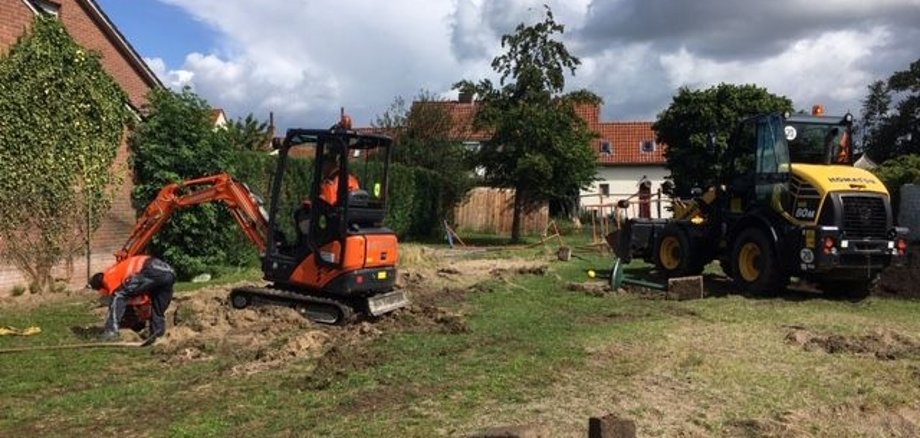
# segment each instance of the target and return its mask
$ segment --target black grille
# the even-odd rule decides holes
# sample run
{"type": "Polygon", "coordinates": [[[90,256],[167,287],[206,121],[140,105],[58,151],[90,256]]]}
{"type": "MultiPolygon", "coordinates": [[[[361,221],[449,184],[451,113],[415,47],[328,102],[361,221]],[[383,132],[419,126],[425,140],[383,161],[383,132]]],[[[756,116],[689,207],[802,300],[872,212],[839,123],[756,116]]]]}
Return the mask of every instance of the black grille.
{"type": "Polygon", "coordinates": [[[842,196],[841,200],[843,207],[843,230],[847,238],[885,238],[887,231],[887,214],[883,198],[872,196],[842,196]]]}

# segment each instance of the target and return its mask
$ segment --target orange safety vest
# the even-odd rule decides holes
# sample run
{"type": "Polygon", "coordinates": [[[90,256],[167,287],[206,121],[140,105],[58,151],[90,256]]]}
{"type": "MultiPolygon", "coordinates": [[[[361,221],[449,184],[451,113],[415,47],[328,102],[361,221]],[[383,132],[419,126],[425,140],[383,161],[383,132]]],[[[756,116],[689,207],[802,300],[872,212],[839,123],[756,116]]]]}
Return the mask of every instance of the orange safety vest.
{"type": "MultiPolygon", "coordinates": [[[[139,273],[143,268],[145,264],[151,257],[144,255],[135,256],[129,257],[108,269],[103,275],[103,284],[100,292],[104,295],[111,295],[131,277],[139,273]]],[[[142,296],[146,297],[146,294],[142,296]]]]}
{"type": "MultiPolygon", "coordinates": [[[[338,187],[339,181],[337,173],[323,180],[319,197],[334,207],[338,202],[338,187]]],[[[359,183],[356,177],[349,174],[348,177],[348,193],[358,190],[360,188],[359,183]]]]}
{"type": "Polygon", "coordinates": [[[844,164],[848,163],[850,159],[851,147],[851,143],[849,134],[845,131],[842,137],[839,145],[840,147],[836,161],[837,164],[844,164]]]}

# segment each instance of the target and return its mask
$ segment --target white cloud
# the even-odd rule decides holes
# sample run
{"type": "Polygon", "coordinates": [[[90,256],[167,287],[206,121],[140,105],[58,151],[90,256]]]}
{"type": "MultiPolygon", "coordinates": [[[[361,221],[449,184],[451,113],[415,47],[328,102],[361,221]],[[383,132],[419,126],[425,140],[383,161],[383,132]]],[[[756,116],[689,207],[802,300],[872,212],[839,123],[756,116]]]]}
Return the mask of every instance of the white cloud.
{"type": "Polygon", "coordinates": [[[848,110],[858,112],[857,102],[864,96],[867,84],[874,79],[870,72],[860,68],[859,64],[876,50],[885,46],[890,39],[889,33],[883,29],[874,29],[868,32],[850,31],[827,32],[816,37],[796,41],[779,54],[747,62],[714,60],[696,57],[684,48],[674,53],[662,55],[660,59],[673,89],[685,85],[694,88],[711,86],[721,82],[752,83],[765,87],[772,92],[791,97],[800,109],[807,109],[814,103],[824,103],[832,113],[842,113],[848,110]]]}
{"type": "Polygon", "coordinates": [[[144,58],[145,63],[149,66],[157,77],[166,85],[172,88],[180,88],[188,84],[194,75],[192,72],[185,70],[168,70],[164,60],[161,58],[148,58],[144,58]]]}
{"type": "Polygon", "coordinates": [[[845,0],[781,0],[759,4],[710,0],[683,3],[658,0],[446,0],[419,2],[412,0],[296,0],[255,2],[240,0],[159,0],[178,6],[222,35],[223,41],[208,54],[190,53],[181,66],[166,66],[159,57],[147,60],[169,86],[190,85],[214,105],[225,108],[232,118],[252,112],[264,119],[273,110],[280,126],[325,126],[333,123],[343,105],[359,125],[369,124],[398,94],[410,100],[420,89],[446,94],[456,80],[493,77],[488,63],[500,52],[500,36],[521,22],[541,19],[544,3],[550,4],[558,21],[566,25],[565,43],[584,62],[570,86],[591,88],[606,100],[605,118],[648,120],[664,108],[679,85],[706,86],[720,82],[755,83],[791,98],[803,109],[820,100],[832,112],[856,110],[868,83],[905,67],[917,57],[915,42],[920,36],[920,0],[883,0],[876,2],[845,0]]]}

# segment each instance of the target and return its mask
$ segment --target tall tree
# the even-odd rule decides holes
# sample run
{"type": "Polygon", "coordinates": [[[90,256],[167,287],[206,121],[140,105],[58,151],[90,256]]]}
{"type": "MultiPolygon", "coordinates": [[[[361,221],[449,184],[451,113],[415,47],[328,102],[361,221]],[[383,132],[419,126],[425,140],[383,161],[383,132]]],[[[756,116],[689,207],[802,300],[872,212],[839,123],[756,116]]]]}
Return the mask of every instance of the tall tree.
{"type": "Polygon", "coordinates": [[[786,97],[775,95],[755,85],[736,85],[723,83],[704,90],[694,90],[684,87],[680,88],[667,109],[660,113],[653,127],[657,134],[658,141],[667,144],[666,159],[674,186],[674,195],[687,196],[693,187],[705,187],[716,181],[721,171],[719,163],[728,147],[728,139],[738,122],[745,117],[768,112],[791,112],[793,108],[792,102],[786,97]],[[714,134],[715,147],[709,147],[710,134],[714,134]]]}
{"type": "Polygon", "coordinates": [[[907,154],[920,154],[920,59],[912,63],[907,70],[895,72],[886,82],[878,81],[869,86],[869,93],[863,103],[863,111],[864,125],[869,124],[865,131],[864,142],[866,152],[873,161],[880,163],[886,160],[907,154]],[[890,107],[895,102],[894,108],[890,107]]]}
{"type": "Polygon", "coordinates": [[[429,221],[417,221],[419,226],[426,225],[428,230],[416,229],[412,233],[428,234],[438,229],[440,221],[450,216],[454,206],[462,200],[473,185],[472,168],[469,158],[470,153],[463,144],[452,135],[453,122],[451,114],[443,99],[426,90],[421,90],[411,105],[407,106],[403,98],[397,97],[391,105],[373,124],[394,138],[393,162],[419,170],[425,171],[426,175],[417,176],[437,186],[425,189],[437,194],[436,199],[432,200],[436,211],[429,221]]]}
{"type": "Polygon", "coordinates": [[[112,168],[129,114],[126,110],[127,96],[104,70],[97,55],[79,46],[56,19],[38,16],[28,34],[21,38],[0,61],[0,198],[0,257],[10,262],[26,275],[33,293],[48,290],[52,285],[51,271],[54,266],[73,257],[86,243],[91,232],[96,229],[111,203],[113,185],[119,178],[112,168]]]}
{"type": "Polygon", "coordinates": [[[500,75],[500,86],[496,88],[490,80],[484,79],[477,83],[467,80],[458,82],[453,88],[479,96],[479,106],[473,123],[478,129],[492,130],[492,138],[481,146],[476,159],[485,171],[485,182],[493,186],[514,189],[512,241],[520,241],[523,214],[550,200],[567,198],[593,181],[596,173],[596,158],[589,142],[595,135],[575,112],[575,105],[580,103],[599,104],[601,98],[585,89],[563,95],[566,73],[573,75],[580,62],[556,37],[564,34],[564,25],[556,22],[550,8],[546,7],[544,21],[531,25],[519,24],[513,33],[502,36],[502,46],[506,51],[492,60],[492,69],[500,75]]]}
{"type": "MultiPolygon", "coordinates": [[[[221,130],[215,130],[210,118],[211,108],[209,104],[192,92],[188,87],[178,92],[167,90],[154,90],[148,95],[149,104],[145,109],[147,115],[134,132],[129,143],[132,149],[137,183],[133,195],[135,207],[142,210],[151,202],[165,184],[222,172],[233,172],[237,150],[227,143],[221,130]]],[[[152,241],[151,252],[162,257],[173,265],[181,277],[186,278],[201,273],[213,273],[216,267],[251,263],[255,253],[237,250],[242,246],[237,244],[243,237],[226,208],[222,205],[212,203],[177,212],[152,241]]]]}

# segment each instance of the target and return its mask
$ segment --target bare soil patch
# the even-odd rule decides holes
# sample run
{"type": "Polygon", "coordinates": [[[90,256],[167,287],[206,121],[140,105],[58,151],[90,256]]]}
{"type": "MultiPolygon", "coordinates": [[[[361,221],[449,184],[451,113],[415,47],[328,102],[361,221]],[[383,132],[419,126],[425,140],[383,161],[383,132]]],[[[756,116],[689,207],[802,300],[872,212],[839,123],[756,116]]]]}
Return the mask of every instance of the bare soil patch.
{"type": "Polygon", "coordinates": [[[879,330],[866,335],[858,336],[850,336],[837,334],[823,335],[814,334],[806,329],[799,328],[787,333],[786,338],[788,343],[799,346],[808,351],[824,351],[831,354],[846,353],[869,356],[882,360],[893,360],[915,358],[920,358],[920,342],[912,338],[890,330],[879,330]]]}
{"type": "Polygon", "coordinates": [[[920,245],[915,244],[908,247],[907,262],[903,267],[891,266],[884,270],[879,277],[878,281],[872,291],[873,295],[886,297],[920,299],[920,258],[920,245]]]}
{"type": "MultiPolygon", "coordinates": [[[[400,268],[399,286],[409,290],[412,305],[378,318],[368,318],[344,327],[334,327],[312,323],[293,308],[278,306],[254,306],[244,309],[233,309],[228,300],[229,290],[242,284],[202,289],[192,294],[176,297],[167,315],[168,334],[154,345],[153,354],[169,365],[220,358],[230,363],[226,371],[232,374],[252,374],[279,367],[296,360],[317,359],[319,383],[313,382],[308,386],[323,386],[322,381],[338,378],[355,367],[372,366],[377,362],[365,351],[369,342],[386,332],[402,331],[451,334],[461,334],[469,331],[463,303],[469,293],[485,293],[491,290],[493,284],[518,274],[543,275],[548,271],[546,263],[515,259],[495,260],[467,260],[444,257],[435,250],[423,249],[424,253],[413,256],[414,262],[400,268]]],[[[97,309],[97,313],[104,315],[106,309],[97,309]]]]}

